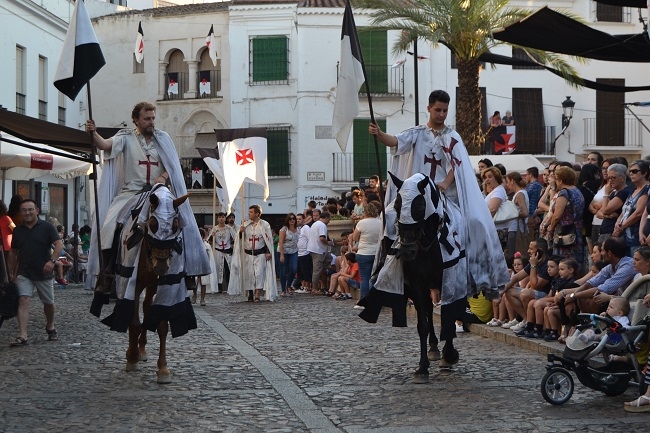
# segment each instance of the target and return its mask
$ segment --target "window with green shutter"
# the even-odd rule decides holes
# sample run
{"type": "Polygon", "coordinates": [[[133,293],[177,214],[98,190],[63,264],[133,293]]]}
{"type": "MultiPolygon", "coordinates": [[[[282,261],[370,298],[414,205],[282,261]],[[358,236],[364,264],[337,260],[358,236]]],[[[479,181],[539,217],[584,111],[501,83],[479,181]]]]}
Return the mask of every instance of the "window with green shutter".
{"type": "Polygon", "coordinates": [[[290,127],[267,127],[267,149],[268,171],[269,177],[287,177],[291,175],[290,152],[290,127]]]}
{"type": "MultiPolygon", "coordinates": [[[[375,94],[388,93],[388,71],[389,67],[388,63],[387,32],[380,30],[370,30],[366,28],[359,30],[358,35],[370,88],[370,93],[375,94]]],[[[360,92],[365,93],[365,86],[362,86],[360,92]]]]}
{"type": "MultiPolygon", "coordinates": [[[[353,124],[353,154],[354,178],[358,179],[361,177],[369,177],[373,175],[379,175],[383,181],[386,177],[387,171],[387,163],[386,146],[379,142],[378,145],[381,170],[378,172],[375,146],[373,136],[368,133],[369,118],[356,118],[353,124]]],[[[376,119],[377,123],[384,132],[386,129],[386,119],[376,119]]]]}
{"type": "Polygon", "coordinates": [[[288,57],[288,38],[285,36],[267,36],[263,37],[255,37],[250,40],[250,54],[249,61],[250,81],[252,85],[275,84],[288,84],[288,74],[289,68],[288,57]]]}

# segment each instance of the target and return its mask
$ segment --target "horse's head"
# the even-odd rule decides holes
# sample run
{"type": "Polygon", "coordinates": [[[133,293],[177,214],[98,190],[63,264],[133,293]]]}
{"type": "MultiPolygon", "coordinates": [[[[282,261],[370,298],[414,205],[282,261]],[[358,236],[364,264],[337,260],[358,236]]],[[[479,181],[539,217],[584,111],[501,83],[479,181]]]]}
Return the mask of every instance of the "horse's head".
{"type": "Polygon", "coordinates": [[[428,176],[418,173],[403,181],[389,172],[393,182],[397,188],[397,196],[394,203],[394,208],[397,214],[398,228],[400,243],[400,257],[406,261],[414,260],[421,248],[428,249],[433,241],[431,235],[437,231],[438,217],[432,198],[432,191],[438,199],[437,191],[433,192],[433,186],[428,176]]]}
{"type": "Polygon", "coordinates": [[[145,238],[147,245],[147,265],[156,275],[161,276],[166,274],[169,268],[173,250],[180,254],[182,251],[178,238],[181,229],[179,219],[178,207],[189,197],[189,194],[179,198],[175,198],[169,189],[165,187],[160,187],[152,190],[149,198],[150,202],[149,214],[145,224],[145,238]]]}

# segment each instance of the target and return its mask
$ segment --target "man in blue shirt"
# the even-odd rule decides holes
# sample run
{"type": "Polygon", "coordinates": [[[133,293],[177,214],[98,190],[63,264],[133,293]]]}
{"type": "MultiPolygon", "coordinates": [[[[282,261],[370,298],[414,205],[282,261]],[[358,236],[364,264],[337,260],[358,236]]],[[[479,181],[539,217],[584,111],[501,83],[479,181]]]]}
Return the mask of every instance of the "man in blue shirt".
{"type": "Polygon", "coordinates": [[[602,246],[605,257],[610,264],[605,267],[595,276],[590,278],[586,277],[575,282],[582,285],[574,289],[564,289],[556,294],[556,303],[564,297],[566,306],[572,302],[577,302],[582,313],[599,313],[603,311],[610,297],[599,295],[604,294],[617,296],[621,294],[632,281],[637,272],[633,269],[633,259],[626,256],[626,247],[624,242],[618,238],[609,237],[602,246]]]}

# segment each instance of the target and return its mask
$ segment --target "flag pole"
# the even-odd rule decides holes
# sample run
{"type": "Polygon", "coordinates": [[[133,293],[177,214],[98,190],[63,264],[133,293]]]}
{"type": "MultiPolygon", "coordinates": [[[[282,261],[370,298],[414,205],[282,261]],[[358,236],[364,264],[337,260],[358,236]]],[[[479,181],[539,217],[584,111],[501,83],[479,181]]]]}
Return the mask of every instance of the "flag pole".
{"type": "MultiPolygon", "coordinates": [[[[372,98],[364,60],[362,51],[359,46],[359,53],[361,66],[363,74],[371,121],[374,124],[376,124],[372,102],[372,98]]],[[[381,165],[379,153],[379,147],[377,135],[373,135],[377,169],[377,175],[379,178],[379,192],[380,202],[383,202],[384,198],[384,194],[381,170],[381,165]]],[[[355,35],[358,35],[355,21],[352,19],[353,30],[355,35]]],[[[386,212],[382,211],[382,221],[384,228],[386,224],[385,213],[386,212]]],[[[348,0],[346,0],[346,6],[352,8],[348,0]]]]}
{"type": "MultiPolygon", "coordinates": [[[[244,294],[245,290],[245,276],[244,267],[245,263],[244,248],[243,239],[240,239],[240,264],[241,262],[240,270],[241,276],[240,274],[241,287],[240,289],[244,294]]],[[[242,215],[241,216],[242,226],[244,223],[244,209],[245,205],[244,188],[244,182],[241,183],[240,190],[242,215]]],[[[242,232],[240,232],[239,235],[242,236],[242,232]]]]}
{"type": "MultiPolygon", "coordinates": [[[[94,202],[95,208],[96,237],[98,249],[99,263],[99,272],[98,279],[101,279],[104,275],[104,264],[101,241],[101,230],[99,214],[98,194],[98,190],[97,186],[98,182],[97,161],[97,153],[94,138],[94,134],[89,134],[92,157],[93,177],[94,202]]],[[[86,84],[87,92],[89,120],[93,120],[91,95],[90,80],[86,84]]]]}

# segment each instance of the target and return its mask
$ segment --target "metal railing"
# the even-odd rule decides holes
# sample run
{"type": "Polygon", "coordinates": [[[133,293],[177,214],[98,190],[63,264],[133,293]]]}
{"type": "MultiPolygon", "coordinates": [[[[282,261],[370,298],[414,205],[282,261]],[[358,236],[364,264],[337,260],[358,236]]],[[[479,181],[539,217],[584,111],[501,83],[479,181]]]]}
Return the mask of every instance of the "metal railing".
{"type": "Polygon", "coordinates": [[[42,120],[47,120],[47,102],[42,100],[39,100],[39,119],[42,120]]]}
{"type": "MultiPolygon", "coordinates": [[[[357,182],[360,177],[368,177],[377,174],[376,154],[374,152],[368,153],[345,153],[337,152],[332,154],[333,182],[357,182]]],[[[381,172],[382,179],[385,176],[387,167],[383,166],[381,172]]],[[[389,162],[388,157],[384,161],[389,162]]]]}
{"type": "Polygon", "coordinates": [[[628,117],[623,119],[622,124],[615,119],[608,121],[603,121],[597,122],[597,118],[587,118],[583,119],[584,131],[584,140],[583,147],[608,146],[642,147],[642,124],[635,118],[628,117]]]}
{"type": "MultiPolygon", "coordinates": [[[[366,71],[369,83],[370,89],[372,95],[398,96],[402,97],[404,94],[404,66],[402,65],[394,68],[390,65],[366,65],[366,71]]],[[[364,84],[360,89],[359,93],[365,95],[366,93],[366,88],[364,84]]]]}
{"type": "MultiPolygon", "coordinates": [[[[404,97],[404,68],[403,64],[396,67],[389,65],[365,65],[367,75],[371,93],[371,95],[380,96],[394,96],[404,97]]],[[[366,95],[366,87],[364,83],[359,90],[360,95],[366,95]]],[[[337,64],[337,76],[340,65],[337,64]]]]}
{"type": "MultiPolygon", "coordinates": [[[[221,89],[221,70],[211,70],[207,71],[198,71],[194,79],[195,79],[197,99],[218,97],[221,89]],[[209,73],[210,87],[210,92],[202,92],[201,83],[202,76],[207,72],[209,73]]],[[[188,83],[189,73],[172,73],[177,74],[178,82],[178,94],[173,94],[169,93],[169,73],[165,75],[165,91],[164,100],[178,100],[187,99],[185,95],[189,88],[188,83]]]]}
{"type": "Polygon", "coordinates": [[[197,83],[196,85],[198,98],[210,98],[219,97],[218,93],[221,89],[221,70],[210,70],[208,71],[201,71],[197,72],[197,78],[196,76],[197,83]],[[210,88],[210,92],[202,92],[201,86],[202,76],[207,73],[209,73],[210,88]]]}
{"type": "Polygon", "coordinates": [[[179,100],[184,99],[184,94],[187,90],[187,84],[188,74],[180,72],[175,72],[171,74],[177,75],[177,88],[178,94],[171,93],[169,88],[170,80],[169,78],[170,74],[165,74],[165,93],[164,100],[179,100]]]}
{"type": "Polygon", "coordinates": [[[25,102],[26,98],[25,94],[19,93],[17,91],[16,96],[16,113],[23,114],[25,114],[25,106],[26,108],[25,102]]]}
{"type": "Polygon", "coordinates": [[[214,184],[214,176],[205,163],[201,158],[180,158],[181,167],[183,172],[186,187],[188,190],[193,189],[212,189],[214,184]]]}

